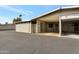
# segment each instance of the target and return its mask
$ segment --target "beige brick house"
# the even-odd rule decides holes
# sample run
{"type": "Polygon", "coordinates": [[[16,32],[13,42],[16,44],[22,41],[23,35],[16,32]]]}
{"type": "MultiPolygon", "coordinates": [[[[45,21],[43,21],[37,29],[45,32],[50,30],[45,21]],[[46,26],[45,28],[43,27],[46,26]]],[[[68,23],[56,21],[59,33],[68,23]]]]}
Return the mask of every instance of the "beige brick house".
{"type": "Polygon", "coordinates": [[[71,33],[76,34],[74,33],[78,34],[79,32],[79,6],[75,6],[73,7],[64,7],[56,9],[48,13],[46,13],[37,17],[34,18],[29,21],[20,22],[16,24],[16,31],[18,32],[33,33],[57,33],[59,37],[60,36],[63,34],[67,33],[71,33]]]}

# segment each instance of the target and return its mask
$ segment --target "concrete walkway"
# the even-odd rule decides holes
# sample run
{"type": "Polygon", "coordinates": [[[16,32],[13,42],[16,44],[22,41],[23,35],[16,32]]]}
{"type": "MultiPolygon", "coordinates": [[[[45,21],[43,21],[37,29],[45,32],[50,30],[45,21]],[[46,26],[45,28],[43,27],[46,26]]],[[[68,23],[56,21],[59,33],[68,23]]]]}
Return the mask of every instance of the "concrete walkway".
{"type": "Polygon", "coordinates": [[[59,34],[60,33],[35,33],[38,35],[50,36],[57,36],[58,38],[59,34]]]}
{"type": "Polygon", "coordinates": [[[62,37],[70,38],[79,39],[79,35],[75,34],[71,34],[67,35],[61,36],[62,37]]]}

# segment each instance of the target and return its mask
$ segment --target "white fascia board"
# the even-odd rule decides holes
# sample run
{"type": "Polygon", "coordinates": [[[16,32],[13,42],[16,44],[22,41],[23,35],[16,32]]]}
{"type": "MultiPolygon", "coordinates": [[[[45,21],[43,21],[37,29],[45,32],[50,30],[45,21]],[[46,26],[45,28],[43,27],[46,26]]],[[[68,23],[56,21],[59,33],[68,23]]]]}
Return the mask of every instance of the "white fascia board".
{"type": "Polygon", "coordinates": [[[61,7],[61,9],[66,9],[75,8],[79,8],[79,5],[74,5],[76,6],[71,6],[61,7]]]}
{"type": "Polygon", "coordinates": [[[71,16],[61,16],[61,19],[64,20],[68,19],[79,18],[79,15],[73,15],[71,16]]]}

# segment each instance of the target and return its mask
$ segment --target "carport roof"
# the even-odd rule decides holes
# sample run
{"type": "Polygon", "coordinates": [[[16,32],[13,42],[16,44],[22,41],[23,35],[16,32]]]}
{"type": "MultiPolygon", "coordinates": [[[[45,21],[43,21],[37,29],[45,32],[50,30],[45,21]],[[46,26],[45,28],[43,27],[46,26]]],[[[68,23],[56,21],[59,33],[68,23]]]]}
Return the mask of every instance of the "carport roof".
{"type": "Polygon", "coordinates": [[[52,11],[48,12],[36,17],[32,18],[31,21],[35,20],[39,18],[43,17],[52,13],[54,13],[58,11],[66,10],[71,9],[75,9],[79,8],[79,6],[68,6],[66,7],[62,7],[55,9],[52,11]]]}
{"type": "Polygon", "coordinates": [[[54,13],[58,11],[62,12],[60,11],[64,10],[73,9],[75,9],[79,8],[79,6],[68,6],[66,7],[62,7],[55,9],[54,10],[43,14],[33,18],[29,21],[18,22],[21,23],[25,23],[37,20],[39,18],[43,17],[52,13],[54,13]]]}

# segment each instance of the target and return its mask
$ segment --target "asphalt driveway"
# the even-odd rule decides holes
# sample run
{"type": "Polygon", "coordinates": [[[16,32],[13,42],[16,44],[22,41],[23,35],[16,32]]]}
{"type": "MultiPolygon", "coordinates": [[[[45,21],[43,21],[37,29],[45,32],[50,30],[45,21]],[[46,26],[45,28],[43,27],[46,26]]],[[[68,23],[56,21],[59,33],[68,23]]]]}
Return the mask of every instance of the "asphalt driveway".
{"type": "Polygon", "coordinates": [[[56,37],[50,36],[46,36],[31,34],[23,33],[19,33],[12,31],[0,31],[0,54],[72,54],[79,53],[79,40],[77,39],[63,38],[56,37]]]}

